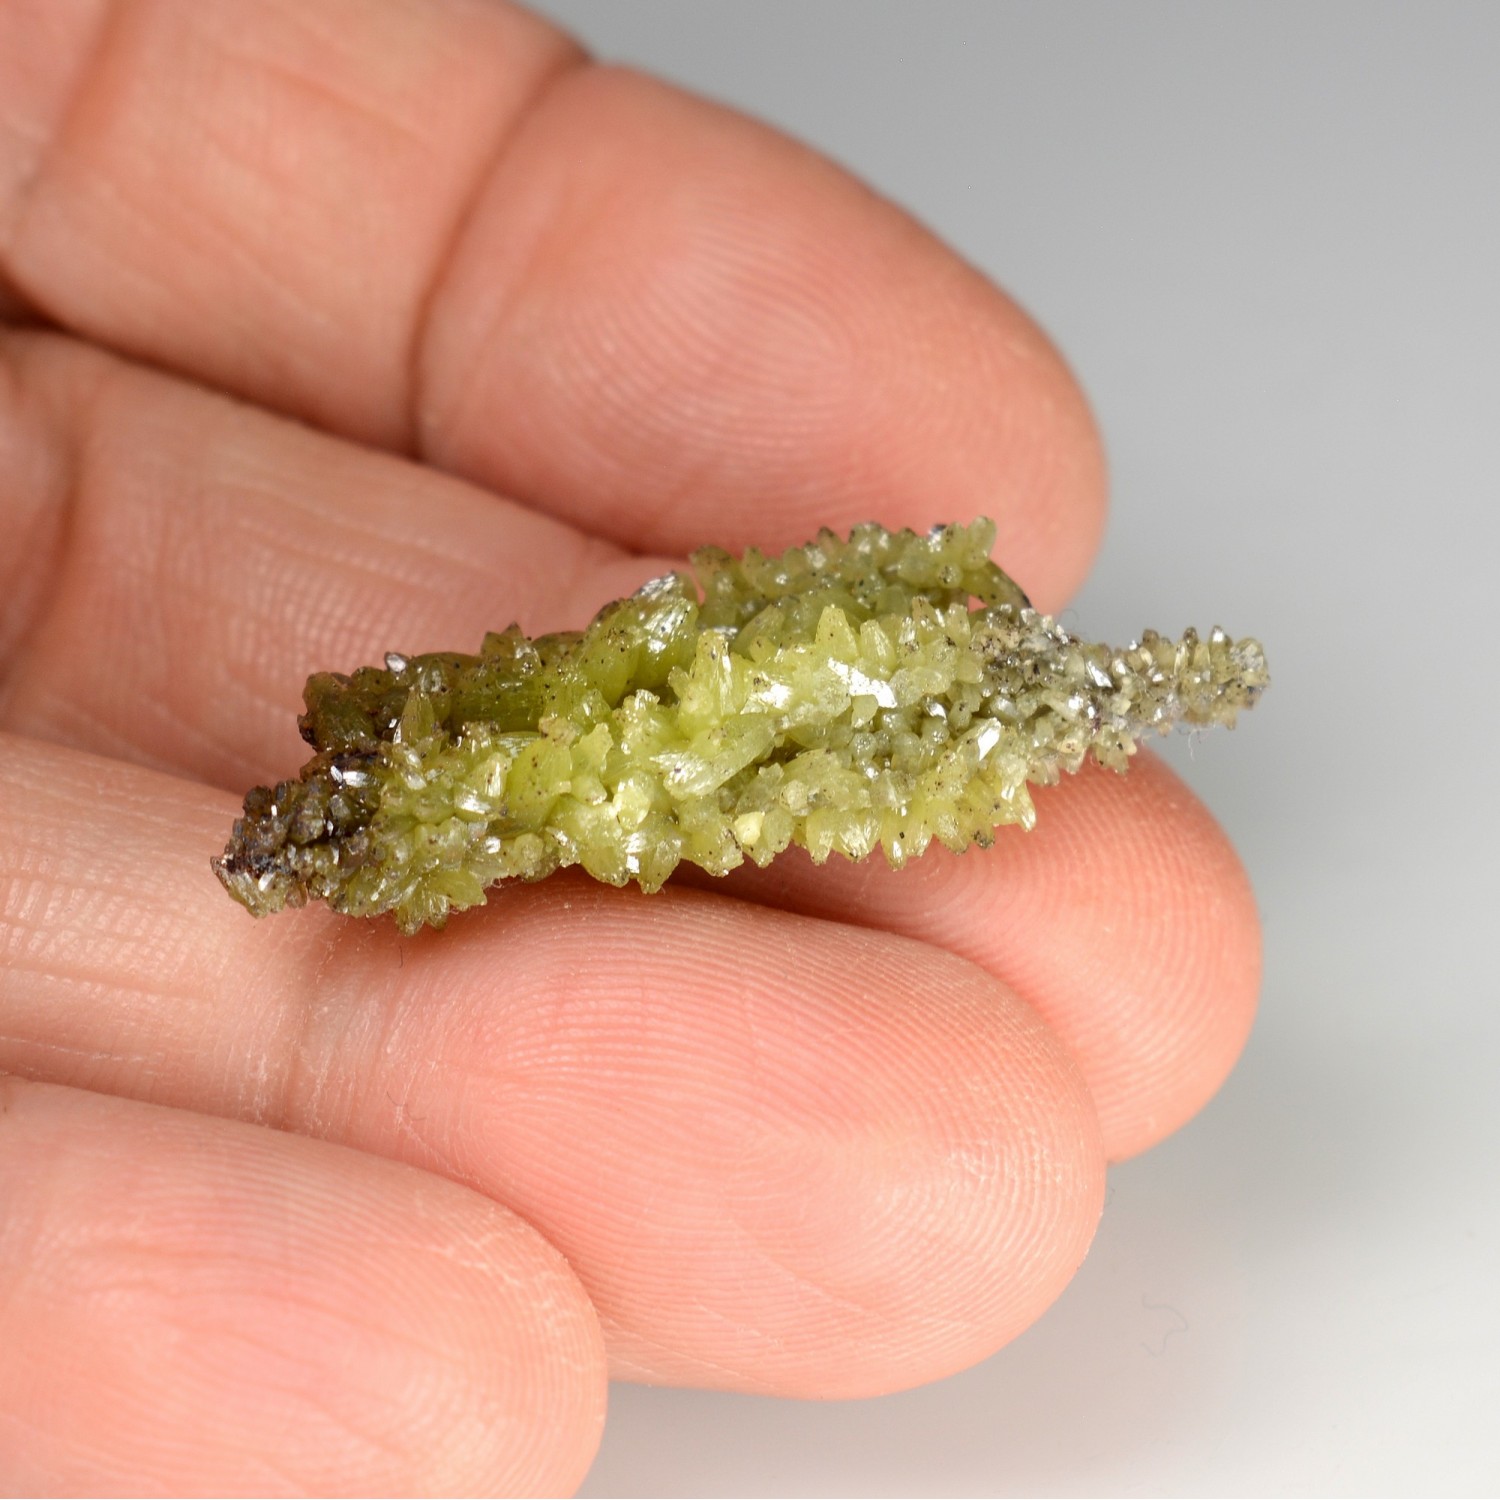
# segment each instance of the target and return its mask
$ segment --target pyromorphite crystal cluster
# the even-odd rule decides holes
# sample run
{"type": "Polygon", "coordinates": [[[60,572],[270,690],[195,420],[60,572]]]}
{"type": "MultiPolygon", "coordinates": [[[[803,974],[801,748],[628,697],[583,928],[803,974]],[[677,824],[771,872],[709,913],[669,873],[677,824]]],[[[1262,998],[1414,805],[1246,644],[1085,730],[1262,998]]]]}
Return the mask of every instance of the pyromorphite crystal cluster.
{"type": "Polygon", "coordinates": [[[486,887],[578,864],[599,880],[657,890],[681,860],[721,875],[748,859],[763,865],[795,843],[821,862],[834,852],[859,860],[879,847],[895,867],[939,841],[953,850],[991,843],[996,826],[1035,820],[1027,783],[1051,783],[1092,753],[1103,765],[1123,771],[1140,735],[1179,724],[1231,724],[1269,682],[1260,645],[1214,632],[1173,641],[1150,632],[1123,650],[1078,641],[1041,613],[988,557],[995,527],[982,520],[917,534],[865,525],[774,556],[703,549],[676,572],[605,608],[585,630],[528,639],[515,627],[486,637],[478,654],[387,655],[384,667],[311,677],[299,726],[316,753],[296,780],[251,791],[216,871],[228,891],[257,917],[315,897],[352,916],[391,912],[408,933],[485,900],[486,887]]]}

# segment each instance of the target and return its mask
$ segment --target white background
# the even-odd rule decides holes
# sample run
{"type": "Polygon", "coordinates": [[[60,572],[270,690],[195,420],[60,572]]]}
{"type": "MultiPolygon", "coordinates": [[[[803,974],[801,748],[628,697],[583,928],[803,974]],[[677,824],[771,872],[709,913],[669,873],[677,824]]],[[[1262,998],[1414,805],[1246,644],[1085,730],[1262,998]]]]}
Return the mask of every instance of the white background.
{"type": "Polygon", "coordinates": [[[1114,513],[1097,571],[1065,621],[1099,637],[1217,623],[1264,640],[1274,689],[1236,734],[1173,743],[1167,752],[1236,838],[1259,894],[1268,949],[1261,1019],[1239,1071],[1202,1117],[1158,1150],[1115,1171],[1100,1238],[1074,1284],[1040,1324],[982,1367],[924,1389],[874,1401],[822,1405],[621,1386],[587,1494],[1076,1494],[1493,1493],[1500,1484],[1500,891],[1495,760],[1500,723],[1500,5],[947,3],[550,0],[541,6],[605,56],[636,63],[760,114],[822,147],[923,218],[1030,307],[1061,345],[1094,400],[1112,458],[1114,513]]]}

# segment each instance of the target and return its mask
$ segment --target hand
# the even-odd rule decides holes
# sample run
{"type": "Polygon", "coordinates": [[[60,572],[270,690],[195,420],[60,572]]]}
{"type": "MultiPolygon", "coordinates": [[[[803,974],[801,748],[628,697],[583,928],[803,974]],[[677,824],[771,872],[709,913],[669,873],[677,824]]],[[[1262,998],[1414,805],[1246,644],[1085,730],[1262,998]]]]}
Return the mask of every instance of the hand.
{"type": "Polygon", "coordinates": [[[643,896],[565,873],[417,938],[313,909],[253,924],[209,872],[247,786],[295,772],[301,679],[401,651],[475,647],[485,628],[574,626],[697,543],[784,545],[865,519],[917,526],[993,513],[1000,560],[1046,609],[1059,606],[1086,569],[1104,510],[1099,444],[1073,379],[1024,314],[897,210],[775,132],[640,76],[586,64],[569,40],[522,11],[472,3],[9,4],[0,15],[0,740],[0,1479],[7,1490],[324,1491],[563,1490],[579,1482],[597,1443],[607,1375],[827,1398],[885,1391],[966,1367],[1017,1334],[1056,1297],[1087,1249],[1109,1159],[1141,1151],[1188,1119],[1221,1082],[1245,1038],[1257,983],[1257,923],[1242,872],[1205,811],[1151,758],[1041,793],[1039,828],[956,858],[936,849],[904,872],[801,858],[643,896]]]}

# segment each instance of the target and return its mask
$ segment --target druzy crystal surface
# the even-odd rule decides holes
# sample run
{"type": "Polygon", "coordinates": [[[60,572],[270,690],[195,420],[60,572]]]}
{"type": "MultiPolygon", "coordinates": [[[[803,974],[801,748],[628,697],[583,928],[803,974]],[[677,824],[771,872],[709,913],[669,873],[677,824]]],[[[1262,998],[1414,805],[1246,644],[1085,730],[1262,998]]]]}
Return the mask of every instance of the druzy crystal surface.
{"type": "Polygon", "coordinates": [[[700,549],[689,565],[604,608],[584,630],[527,639],[516,627],[486,636],[478,654],[387,655],[384,666],[310,677],[299,727],[316,752],[296,779],[251,791],[215,872],[232,895],[258,917],[314,898],[358,917],[390,912],[407,933],[485,901],[487,888],[510,879],[536,880],[575,863],[601,881],[656,891],[682,860],[720,876],[748,859],[762,866],[794,844],[822,863],[833,852],[859,860],[878,850],[897,868],[937,841],[954,850],[991,843],[996,826],[1034,823],[1029,787],[1077,770],[1087,755],[1122,772],[1142,735],[1180,725],[1232,724],[1269,682],[1259,643],[1188,631],[1176,642],[1151,632],[1122,650],[1078,640],[1036,609],[988,556],[995,528],[985,519],[919,534],[866,525],[773,556],[700,549]]]}

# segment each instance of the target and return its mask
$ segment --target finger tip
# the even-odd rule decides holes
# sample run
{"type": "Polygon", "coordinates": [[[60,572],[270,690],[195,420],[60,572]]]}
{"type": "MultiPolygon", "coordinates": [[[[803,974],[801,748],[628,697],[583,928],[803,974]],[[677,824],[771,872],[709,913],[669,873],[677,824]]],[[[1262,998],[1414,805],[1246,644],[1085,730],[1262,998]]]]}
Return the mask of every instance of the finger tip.
{"type": "Polygon", "coordinates": [[[830,1206],[816,1216],[818,1244],[811,1246],[805,1208],[789,1245],[785,1221],[768,1232],[772,1253],[816,1290],[802,1324],[800,1358],[779,1374],[779,1391],[803,1397],[868,1397],[909,1389],[970,1368],[1012,1342],[1061,1296],[1087,1254],[1102,1210],[1106,1163],[1093,1103],[1075,1065],[1055,1039],[1019,1008],[1004,1022],[963,1038],[961,1051],[945,1045],[941,1064],[907,1076],[925,1096],[925,1126],[894,1149],[874,1142],[857,1165],[842,1156],[836,1168],[842,1190],[823,1195],[830,1206]]]}
{"type": "MultiPolygon", "coordinates": [[[[1104,1160],[1092,1100],[1071,1056],[1030,1010],[970,964],[924,945],[689,896],[655,904],[661,941],[688,910],[715,917],[690,954],[691,984],[674,985],[658,953],[651,997],[663,1020],[628,1019],[652,1087],[613,1083],[612,1112],[649,1121],[649,1146],[609,1169],[613,1188],[653,1206],[591,1287],[610,1328],[614,1369],[622,1376],[816,1398],[867,1396],[915,1386],[976,1363],[1028,1327],[1060,1293],[1084,1256],[1102,1203],[1104,1160]],[[667,1027],[655,1046],[646,1033],[667,1027]]],[[[619,1057],[630,1044],[623,1034],[595,1037],[589,1051],[619,1057]]],[[[587,1238],[577,1258],[600,1274],[587,1238]]],[[[607,954],[611,938],[595,927],[596,952],[607,954]]],[[[538,1217],[555,1223],[557,1207],[545,1205],[538,1217]]]]}
{"type": "MultiPolygon", "coordinates": [[[[1078,888],[1085,913],[1104,901],[1112,906],[1091,957],[1080,963],[1071,987],[1093,991],[1094,1005],[1067,1000],[1069,1040],[1079,1052],[1096,1099],[1109,1158],[1117,1161],[1139,1154],[1175,1132],[1200,1112],[1228,1078],[1246,1043],[1255,1016],[1261,976],[1261,938],[1258,912],[1247,874],[1232,845],[1211,812],[1161,759],[1145,751],[1123,779],[1097,769],[1085,775],[1072,802],[1051,797],[1052,835],[1081,873],[1078,888]]],[[[1038,858],[1054,857],[1038,846],[1038,858]]]]}
{"type": "Polygon", "coordinates": [[[991,514],[999,525],[999,559],[1048,608],[1059,603],[1084,574],[1103,524],[1104,479],[1097,428],[1076,381],[1047,336],[1015,303],[920,224],[827,160],[769,127],[624,69],[592,68],[575,73],[553,92],[484,193],[434,310],[423,351],[425,448],[437,461],[631,546],[678,552],[706,543],[776,549],[865,521],[918,528],[991,514]]]}
{"type": "Polygon", "coordinates": [[[765,870],[736,871],[731,887],[746,899],[900,932],[969,959],[1022,997],[1055,1032],[1076,1059],[1095,1103],[1108,1156],[1114,1160],[1140,1153],[1190,1120],[1223,1084],[1244,1046],[1255,1012],[1260,975],[1260,931],[1253,893],[1234,849],[1208,810],[1160,759],[1144,751],[1124,777],[1088,765],[1055,787],[1037,787],[1035,829],[1001,828],[994,848],[955,854],[938,847],[896,872],[877,860],[817,867],[795,850],[765,870]]]}

